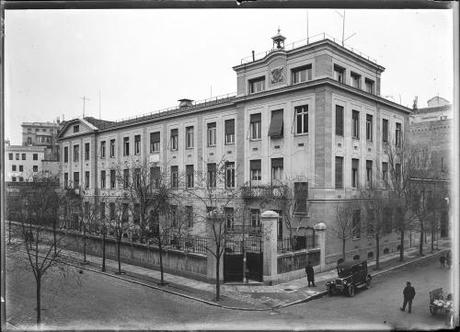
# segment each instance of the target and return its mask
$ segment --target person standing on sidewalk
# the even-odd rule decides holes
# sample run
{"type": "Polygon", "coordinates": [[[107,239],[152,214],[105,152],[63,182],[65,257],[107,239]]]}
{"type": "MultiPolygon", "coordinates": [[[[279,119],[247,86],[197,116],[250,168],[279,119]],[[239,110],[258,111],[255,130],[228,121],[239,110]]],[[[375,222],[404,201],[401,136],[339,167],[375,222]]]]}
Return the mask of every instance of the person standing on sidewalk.
{"type": "Polygon", "coordinates": [[[308,286],[309,288],[311,283],[312,285],[312,287],[316,287],[315,283],[314,282],[314,271],[313,266],[312,266],[310,261],[308,261],[307,265],[305,268],[306,273],[308,282],[308,286]]]}
{"type": "Polygon", "coordinates": [[[439,261],[440,259],[441,268],[445,268],[445,264],[446,258],[444,255],[441,255],[439,261]]]}
{"type": "Polygon", "coordinates": [[[407,280],[406,286],[403,291],[403,295],[404,299],[403,305],[400,309],[401,311],[405,311],[406,306],[408,303],[408,312],[411,313],[412,303],[413,299],[415,296],[415,291],[414,287],[412,287],[410,282],[408,281],[407,280]]]}

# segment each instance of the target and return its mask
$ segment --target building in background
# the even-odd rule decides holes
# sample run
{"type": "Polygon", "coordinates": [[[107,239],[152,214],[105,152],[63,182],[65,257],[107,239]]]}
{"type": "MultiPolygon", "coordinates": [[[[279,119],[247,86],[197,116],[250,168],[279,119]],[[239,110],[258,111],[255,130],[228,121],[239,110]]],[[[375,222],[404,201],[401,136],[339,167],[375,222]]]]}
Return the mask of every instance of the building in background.
{"type": "Polygon", "coordinates": [[[22,130],[22,146],[41,146],[46,148],[45,153],[45,160],[51,161],[55,161],[59,160],[59,145],[56,140],[56,137],[61,124],[60,120],[58,118],[57,122],[24,122],[21,124],[22,130]]]}
{"type": "Polygon", "coordinates": [[[46,146],[34,146],[10,145],[7,143],[5,147],[5,182],[27,182],[32,181],[34,176],[40,174],[43,170],[42,160],[43,161],[45,157],[46,146]]]}

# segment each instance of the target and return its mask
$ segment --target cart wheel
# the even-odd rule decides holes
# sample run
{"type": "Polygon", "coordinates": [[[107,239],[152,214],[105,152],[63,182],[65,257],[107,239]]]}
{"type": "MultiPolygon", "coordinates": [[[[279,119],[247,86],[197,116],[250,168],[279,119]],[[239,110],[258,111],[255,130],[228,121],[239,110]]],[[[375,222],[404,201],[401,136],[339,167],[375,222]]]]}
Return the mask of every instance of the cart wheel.
{"type": "Polygon", "coordinates": [[[354,297],[355,293],[355,287],[352,285],[350,285],[347,290],[347,295],[350,297],[354,297]]]}

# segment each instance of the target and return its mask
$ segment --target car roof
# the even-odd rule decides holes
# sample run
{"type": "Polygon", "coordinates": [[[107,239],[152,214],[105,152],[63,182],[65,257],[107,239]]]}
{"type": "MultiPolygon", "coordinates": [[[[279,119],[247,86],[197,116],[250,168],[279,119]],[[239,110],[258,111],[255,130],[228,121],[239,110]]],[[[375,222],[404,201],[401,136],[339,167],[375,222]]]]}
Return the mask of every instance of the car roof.
{"type": "Polygon", "coordinates": [[[347,269],[353,267],[351,266],[359,265],[367,261],[365,260],[360,261],[356,260],[358,261],[346,261],[338,265],[339,268],[347,269]]]}

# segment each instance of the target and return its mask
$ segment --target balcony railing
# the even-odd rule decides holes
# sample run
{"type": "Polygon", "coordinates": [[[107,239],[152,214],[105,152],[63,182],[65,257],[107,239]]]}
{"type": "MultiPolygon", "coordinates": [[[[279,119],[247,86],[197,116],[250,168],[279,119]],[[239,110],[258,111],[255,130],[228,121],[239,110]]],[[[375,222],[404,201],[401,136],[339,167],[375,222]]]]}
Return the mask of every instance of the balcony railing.
{"type": "Polygon", "coordinates": [[[286,186],[282,186],[262,185],[254,186],[248,185],[250,186],[243,186],[241,193],[243,199],[283,199],[287,198],[287,192],[288,188],[286,186]]]}

